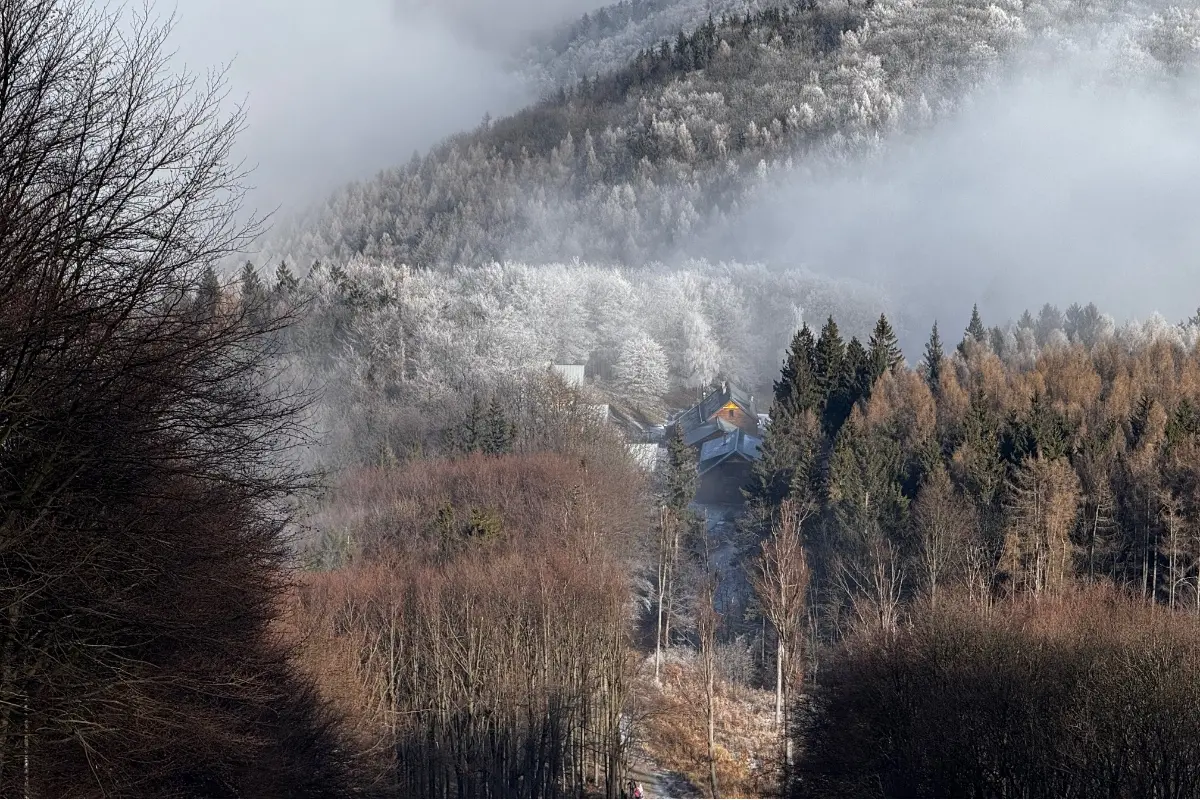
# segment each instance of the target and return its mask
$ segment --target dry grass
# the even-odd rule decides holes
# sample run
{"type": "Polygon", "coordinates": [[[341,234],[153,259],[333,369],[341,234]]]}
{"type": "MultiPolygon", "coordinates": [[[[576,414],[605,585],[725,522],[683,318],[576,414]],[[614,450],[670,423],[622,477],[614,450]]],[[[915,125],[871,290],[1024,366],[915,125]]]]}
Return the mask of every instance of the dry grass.
{"type": "MultiPolygon", "coordinates": [[[[662,769],[682,773],[706,796],[708,783],[707,728],[702,668],[691,651],[678,648],[668,652],[664,660],[661,688],[654,685],[652,659],[646,662],[634,689],[636,705],[642,711],[639,739],[649,757],[662,769]]],[[[774,695],[768,692],[723,683],[719,684],[715,726],[718,787],[722,797],[761,797],[775,795],[779,789],[779,737],[773,723],[774,695]]]]}

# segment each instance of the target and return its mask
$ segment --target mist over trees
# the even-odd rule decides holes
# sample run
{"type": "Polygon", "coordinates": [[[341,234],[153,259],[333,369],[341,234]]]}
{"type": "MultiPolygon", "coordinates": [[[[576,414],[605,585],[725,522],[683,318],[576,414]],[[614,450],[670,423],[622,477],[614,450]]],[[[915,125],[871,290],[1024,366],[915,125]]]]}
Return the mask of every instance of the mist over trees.
{"type": "MultiPolygon", "coordinates": [[[[1191,68],[1196,20],[1191,12],[1134,4],[876,3],[866,8],[835,3],[790,4],[705,19],[637,55],[630,64],[572,84],[562,95],[449,140],[423,157],[350,187],[287,226],[264,249],[265,260],[310,263],[313,258],[342,261],[356,254],[425,268],[503,260],[556,264],[573,258],[635,267],[692,256],[743,260],[767,259],[779,266],[795,266],[799,258],[777,243],[783,232],[756,223],[754,217],[800,205],[790,190],[813,191],[833,201],[853,190],[859,164],[905,158],[907,142],[963,115],[1011,77],[1076,69],[1080,93],[1124,86],[1139,92],[1163,91],[1185,103],[1171,88],[1191,68]]],[[[863,274],[869,264],[846,263],[833,245],[804,252],[816,272],[863,274]]],[[[892,253],[868,248],[860,257],[880,261],[889,279],[908,272],[892,253]]],[[[848,236],[870,240],[868,223],[835,202],[848,236]]],[[[967,262],[975,254],[958,251],[953,255],[967,262]]],[[[992,105],[1004,112],[1004,92],[992,105]]]]}
{"type": "Polygon", "coordinates": [[[533,266],[507,263],[442,272],[398,267],[358,257],[344,266],[316,265],[300,280],[285,263],[271,272],[247,264],[229,298],[266,291],[276,303],[288,297],[307,298],[303,317],[287,332],[285,350],[297,376],[323,388],[320,427],[329,434],[330,457],[338,463],[371,461],[385,444],[398,454],[445,451],[443,432],[465,413],[473,395],[513,386],[552,363],[584,364],[611,392],[654,410],[669,390],[684,387],[695,390],[721,378],[756,386],[769,382],[791,327],[804,314],[839,313],[853,329],[868,332],[881,301],[869,287],[817,277],[801,270],[773,271],[757,265],[691,263],[683,268],[632,272],[578,263],[533,266]]]}

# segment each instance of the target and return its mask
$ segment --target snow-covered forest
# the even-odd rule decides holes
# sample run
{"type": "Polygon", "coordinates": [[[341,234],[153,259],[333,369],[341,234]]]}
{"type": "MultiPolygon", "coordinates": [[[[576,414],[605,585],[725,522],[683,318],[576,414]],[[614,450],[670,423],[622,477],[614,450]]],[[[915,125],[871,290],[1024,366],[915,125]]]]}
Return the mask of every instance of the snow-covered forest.
{"type": "MultiPolygon", "coordinates": [[[[397,453],[435,449],[443,430],[464,414],[472,400],[514,386],[553,363],[586,365],[593,382],[650,410],[662,408],[665,396],[679,389],[699,390],[727,379],[766,395],[777,376],[792,333],[804,322],[816,326],[835,315],[846,335],[864,341],[890,299],[875,289],[850,281],[833,281],[802,270],[774,270],[761,265],[690,263],[679,269],[620,270],[577,263],[532,266],[512,263],[448,270],[416,270],[356,257],[344,268],[319,265],[300,280],[285,265],[264,281],[251,263],[228,289],[231,295],[268,293],[275,301],[304,300],[303,317],[288,333],[293,371],[311,384],[322,387],[321,422],[327,433],[325,458],[344,464],[374,459],[385,444],[397,453]]],[[[988,328],[988,347],[1006,364],[1030,369],[1044,349],[1076,343],[1089,347],[1111,341],[1131,353],[1156,340],[1191,349],[1200,339],[1200,318],[1171,322],[1159,314],[1120,322],[1091,305],[1072,305],[1065,312],[1047,303],[1036,312],[988,328]]]]}
{"type": "Polygon", "coordinates": [[[646,47],[629,66],[566,85],[562,95],[449,140],[424,156],[346,189],[281,231],[266,250],[267,260],[308,264],[314,258],[342,260],[357,255],[420,267],[502,260],[557,263],[574,258],[635,266],[687,252],[695,230],[726,229],[748,198],[772,180],[803,180],[865,151],[888,146],[889,135],[930,125],[970,103],[970,97],[1015,67],[1050,70],[1081,50],[1105,55],[1092,79],[1155,83],[1194,66],[1200,17],[1194,10],[1162,9],[1125,3],[913,2],[880,0],[867,6],[784,4],[746,16],[719,17],[661,47],[646,47]]]}
{"type": "Polygon", "coordinates": [[[674,389],[701,390],[720,378],[769,388],[792,331],[806,318],[820,319],[837,312],[849,331],[866,334],[885,301],[867,287],[818,277],[801,270],[778,271],[759,266],[695,262],[678,269],[627,271],[581,264],[503,264],[448,270],[415,270],[358,257],[330,270],[321,265],[298,281],[285,266],[264,283],[248,264],[233,291],[270,289],[275,298],[307,299],[299,324],[290,332],[296,368],[324,390],[326,423],[339,431],[328,441],[352,460],[373,456],[384,441],[403,451],[428,437],[415,416],[448,424],[468,407],[473,394],[486,395],[555,363],[587,365],[591,374],[619,395],[631,393],[649,408],[661,408],[664,395],[674,389]]]}

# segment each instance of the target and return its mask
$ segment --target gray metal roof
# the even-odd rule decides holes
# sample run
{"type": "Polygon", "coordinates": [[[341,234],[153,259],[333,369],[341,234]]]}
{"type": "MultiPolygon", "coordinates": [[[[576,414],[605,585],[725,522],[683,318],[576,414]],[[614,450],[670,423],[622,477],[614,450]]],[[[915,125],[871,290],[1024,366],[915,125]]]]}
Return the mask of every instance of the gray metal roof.
{"type": "Polygon", "coordinates": [[[681,414],[676,421],[686,433],[705,424],[723,407],[732,401],[751,417],[757,417],[757,410],[753,396],[744,390],[726,381],[721,387],[708,394],[696,405],[681,414]]]}
{"type": "Polygon", "coordinates": [[[736,426],[724,419],[718,418],[693,429],[685,434],[683,438],[684,445],[692,446],[719,432],[728,433],[738,429],[736,426]]]}
{"type": "Polygon", "coordinates": [[[737,457],[750,461],[758,460],[761,456],[760,452],[761,440],[757,437],[752,436],[739,429],[735,429],[721,437],[707,441],[702,445],[699,458],[698,470],[701,475],[732,457],[737,457]]]}

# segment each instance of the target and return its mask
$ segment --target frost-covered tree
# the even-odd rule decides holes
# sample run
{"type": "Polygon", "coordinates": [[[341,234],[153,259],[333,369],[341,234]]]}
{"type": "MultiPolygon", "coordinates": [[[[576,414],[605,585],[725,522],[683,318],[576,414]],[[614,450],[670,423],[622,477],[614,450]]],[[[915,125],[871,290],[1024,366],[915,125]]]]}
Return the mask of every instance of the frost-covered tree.
{"type": "Polygon", "coordinates": [[[645,333],[636,333],[621,346],[614,368],[614,386],[634,401],[657,405],[668,388],[668,361],[662,347],[645,333]]]}

